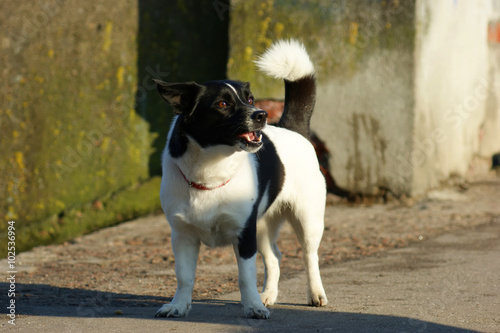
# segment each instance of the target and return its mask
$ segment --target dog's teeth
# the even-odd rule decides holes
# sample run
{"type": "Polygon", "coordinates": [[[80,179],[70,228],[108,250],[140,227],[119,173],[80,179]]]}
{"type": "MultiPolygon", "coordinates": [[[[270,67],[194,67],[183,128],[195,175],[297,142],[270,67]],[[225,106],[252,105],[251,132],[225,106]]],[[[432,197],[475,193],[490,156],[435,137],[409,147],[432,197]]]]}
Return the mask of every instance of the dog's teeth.
{"type": "Polygon", "coordinates": [[[249,142],[261,142],[262,138],[262,136],[261,132],[257,132],[253,131],[254,132],[243,133],[245,134],[240,135],[240,137],[244,138],[249,142]]]}

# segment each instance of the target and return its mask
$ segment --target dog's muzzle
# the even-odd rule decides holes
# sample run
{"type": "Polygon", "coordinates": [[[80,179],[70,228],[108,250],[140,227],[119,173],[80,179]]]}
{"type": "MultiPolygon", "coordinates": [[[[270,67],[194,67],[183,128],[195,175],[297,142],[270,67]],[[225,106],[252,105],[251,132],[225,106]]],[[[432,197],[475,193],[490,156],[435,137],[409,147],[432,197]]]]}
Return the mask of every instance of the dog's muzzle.
{"type": "Polygon", "coordinates": [[[244,150],[251,152],[256,152],[262,145],[262,135],[261,130],[265,127],[268,115],[266,111],[259,110],[252,113],[250,117],[252,121],[251,129],[255,128],[255,130],[244,133],[239,136],[241,139],[240,143],[240,147],[244,150]]]}

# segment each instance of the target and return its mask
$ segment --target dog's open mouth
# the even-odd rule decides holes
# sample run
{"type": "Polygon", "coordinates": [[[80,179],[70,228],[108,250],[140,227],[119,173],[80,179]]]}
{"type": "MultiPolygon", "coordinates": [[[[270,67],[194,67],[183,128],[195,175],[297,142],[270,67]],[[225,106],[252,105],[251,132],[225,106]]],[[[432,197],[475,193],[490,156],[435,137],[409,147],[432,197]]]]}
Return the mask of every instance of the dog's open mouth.
{"type": "Polygon", "coordinates": [[[261,148],[263,144],[263,139],[262,141],[263,136],[261,131],[254,131],[245,133],[239,135],[240,140],[239,143],[240,148],[246,151],[253,153],[260,149],[261,148]]]}
{"type": "Polygon", "coordinates": [[[262,140],[262,133],[259,131],[255,131],[246,133],[240,135],[240,137],[250,143],[260,143],[262,140]]]}

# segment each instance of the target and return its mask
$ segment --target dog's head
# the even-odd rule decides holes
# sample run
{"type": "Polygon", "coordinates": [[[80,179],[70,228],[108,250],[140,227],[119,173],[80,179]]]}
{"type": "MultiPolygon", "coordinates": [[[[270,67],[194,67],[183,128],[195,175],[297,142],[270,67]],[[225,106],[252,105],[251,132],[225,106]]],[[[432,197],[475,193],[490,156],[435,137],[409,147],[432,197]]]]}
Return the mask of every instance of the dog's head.
{"type": "Polygon", "coordinates": [[[262,139],[261,130],[265,127],[268,113],[254,106],[254,99],[248,83],[236,81],[212,81],[200,84],[192,82],[184,83],[168,83],[158,80],[154,80],[162,97],[172,105],[175,114],[179,115],[180,127],[182,133],[190,137],[203,147],[218,145],[229,145],[252,153],[258,151],[262,145],[262,139]]]}

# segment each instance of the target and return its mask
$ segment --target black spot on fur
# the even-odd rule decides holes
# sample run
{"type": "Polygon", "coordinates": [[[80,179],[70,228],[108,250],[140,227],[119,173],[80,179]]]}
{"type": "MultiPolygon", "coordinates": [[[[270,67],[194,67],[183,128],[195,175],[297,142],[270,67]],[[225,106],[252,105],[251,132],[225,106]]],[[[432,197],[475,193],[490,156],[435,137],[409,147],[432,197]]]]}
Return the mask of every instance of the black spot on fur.
{"type": "Polygon", "coordinates": [[[275,147],[271,140],[263,133],[263,147],[255,154],[258,163],[257,167],[258,185],[258,197],[253,207],[252,212],[246,223],[245,227],[240,236],[238,245],[239,255],[245,259],[251,258],[257,252],[256,225],[258,217],[258,209],[267,189],[268,191],[268,200],[266,204],[265,211],[269,208],[275,200],[281,191],[284,183],[285,175],[284,167],[278,155],[275,147]]]}
{"type": "MultiPolygon", "coordinates": [[[[168,146],[170,154],[173,158],[177,158],[182,156],[186,152],[188,143],[188,139],[180,128],[182,125],[182,119],[177,119],[173,129],[171,138],[168,146]]],[[[179,118],[183,117],[183,115],[180,115],[179,118]]]]}

